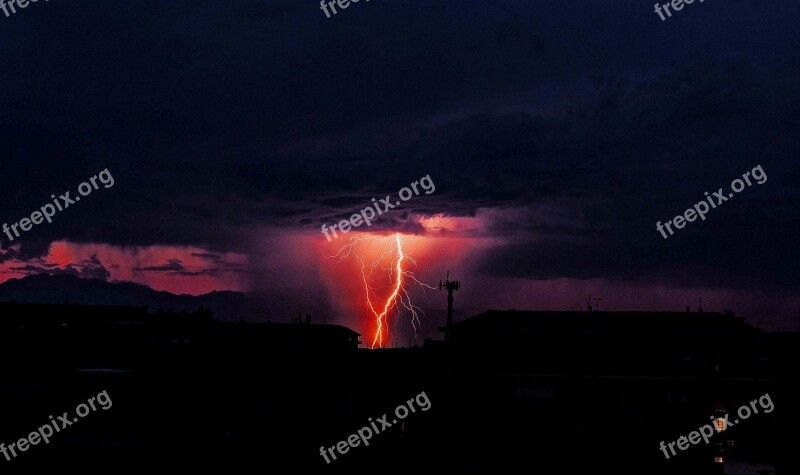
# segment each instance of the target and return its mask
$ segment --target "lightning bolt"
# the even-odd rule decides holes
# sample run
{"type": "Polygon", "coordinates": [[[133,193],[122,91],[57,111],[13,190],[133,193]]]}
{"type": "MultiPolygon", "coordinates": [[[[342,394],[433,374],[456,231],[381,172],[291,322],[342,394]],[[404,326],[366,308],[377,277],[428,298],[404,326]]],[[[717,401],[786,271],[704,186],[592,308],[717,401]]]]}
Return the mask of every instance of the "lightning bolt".
{"type": "Polygon", "coordinates": [[[420,315],[425,315],[421,308],[413,304],[409,291],[409,286],[418,285],[424,289],[436,289],[418,280],[412,271],[404,268],[404,263],[409,262],[416,267],[416,261],[410,256],[404,253],[400,233],[396,233],[388,238],[366,237],[353,238],[334,255],[328,258],[339,258],[339,262],[351,256],[357,259],[360,264],[360,273],[364,288],[364,293],[368,309],[375,321],[376,328],[371,348],[382,347],[385,340],[389,335],[387,318],[392,314],[398,319],[402,309],[406,309],[410,313],[412,326],[416,337],[417,330],[421,325],[420,315]],[[364,241],[376,241],[383,245],[388,241],[388,248],[379,255],[368,267],[357,246],[364,241]],[[369,282],[377,269],[387,272],[391,291],[384,301],[379,297],[376,291],[386,287],[375,287],[369,282]],[[384,263],[387,259],[390,263],[386,268],[384,263]]]}

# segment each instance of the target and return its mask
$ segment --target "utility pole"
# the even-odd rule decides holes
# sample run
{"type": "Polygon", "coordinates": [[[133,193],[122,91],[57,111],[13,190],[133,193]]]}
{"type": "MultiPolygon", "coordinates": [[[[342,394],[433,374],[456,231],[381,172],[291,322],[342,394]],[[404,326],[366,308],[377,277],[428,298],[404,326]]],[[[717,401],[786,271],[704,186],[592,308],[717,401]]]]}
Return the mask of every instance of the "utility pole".
{"type": "Polygon", "coordinates": [[[448,295],[447,299],[448,303],[448,308],[446,324],[444,329],[445,333],[445,341],[449,343],[451,336],[451,331],[453,324],[453,291],[460,288],[460,281],[449,281],[449,272],[448,270],[446,279],[443,283],[440,279],[439,288],[440,290],[444,288],[448,290],[448,295]]]}
{"type": "Polygon", "coordinates": [[[589,299],[588,311],[599,311],[599,302],[603,300],[602,298],[595,298],[593,299],[590,294],[589,299]],[[594,308],[592,305],[592,301],[596,302],[595,303],[594,308]]]}

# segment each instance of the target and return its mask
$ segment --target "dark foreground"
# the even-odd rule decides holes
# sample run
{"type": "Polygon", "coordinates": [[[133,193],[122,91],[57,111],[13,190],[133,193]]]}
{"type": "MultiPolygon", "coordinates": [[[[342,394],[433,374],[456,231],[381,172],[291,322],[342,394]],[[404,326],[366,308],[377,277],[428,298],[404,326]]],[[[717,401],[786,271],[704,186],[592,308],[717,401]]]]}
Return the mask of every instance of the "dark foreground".
{"type": "Polygon", "coordinates": [[[450,332],[450,343],[430,342],[417,349],[357,350],[357,335],[339,326],[217,323],[207,314],[150,314],[136,308],[1,304],[0,349],[4,358],[0,396],[0,441],[7,447],[67,411],[73,419],[77,405],[105,390],[112,405],[92,411],[53,436],[0,463],[4,473],[28,473],[45,469],[121,472],[149,470],[222,470],[226,473],[305,473],[392,474],[396,473],[485,474],[545,473],[732,474],[745,465],[754,475],[761,467],[782,475],[800,473],[796,459],[798,411],[796,383],[799,341],[796,334],[764,334],[733,316],[708,313],[604,313],[490,312],[457,324],[450,332]],[[762,411],[666,460],[658,444],[672,442],[709,422],[710,416],[730,412],[768,393],[774,410],[762,411]],[[385,414],[388,427],[352,448],[328,464],[319,453],[371,425],[385,414]],[[396,423],[395,407],[415,398],[416,411],[396,423]]]}

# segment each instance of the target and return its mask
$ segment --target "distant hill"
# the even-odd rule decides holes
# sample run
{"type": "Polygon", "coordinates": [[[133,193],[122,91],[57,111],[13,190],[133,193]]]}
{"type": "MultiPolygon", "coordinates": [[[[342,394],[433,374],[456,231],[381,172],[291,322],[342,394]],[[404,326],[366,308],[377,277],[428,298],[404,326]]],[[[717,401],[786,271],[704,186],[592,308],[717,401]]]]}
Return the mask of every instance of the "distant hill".
{"type": "Polygon", "coordinates": [[[216,291],[197,296],[183,294],[178,295],[163,291],[157,291],[144,285],[133,283],[111,283],[97,279],[84,279],[69,275],[35,275],[17,279],[12,279],[0,284],[0,302],[14,301],[28,303],[33,303],[102,305],[145,306],[152,312],[171,309],[177,312],[184,311],[191,312],[203,307],[212,311],[216,320],[260,319],[261,315],[254,300],[242,293],[230,291],[216,291]]]}

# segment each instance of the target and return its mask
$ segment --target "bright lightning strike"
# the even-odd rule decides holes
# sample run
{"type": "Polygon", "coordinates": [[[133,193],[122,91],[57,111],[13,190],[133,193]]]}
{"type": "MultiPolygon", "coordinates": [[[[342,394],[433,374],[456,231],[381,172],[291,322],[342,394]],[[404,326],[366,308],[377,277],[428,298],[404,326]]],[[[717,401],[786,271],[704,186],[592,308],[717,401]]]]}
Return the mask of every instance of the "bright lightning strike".
{"type": "Polygon", "coordinates": [[[412,271],[407,269],[407,261],[416,267],[416,261],[410,256],[404,253],[402,246],[402,241],[399,232],[386,238],[369,237],[353,238],[334,255],[328,258],[339,258],[339,262],[352,255],[359,261],[361,274],[367,306],[376,325],[375,335],[371,347],[383,347],[384,340],[389,337],[387,317],[391,314],[398,318],[403,308],[410,312],[412,326],[416,335],[417,330],[421,324],[419,316],[424,314],[420,307],[413,304],[409,292],[409,286],[417,285],[425,289],[436,289],[418,280],[412,271]],[[364,241],[376,241],[383,245],[387,242],[388,248],[379,255],[368,267],[357,246],[364,241]],[[376,287],[370,284],[376,269],[388,272],[389,285],[385,287],[376,287]],[[376,291],[384,288],[391,289],[388,296],[384,300],[379,297],[376,291]]]}

